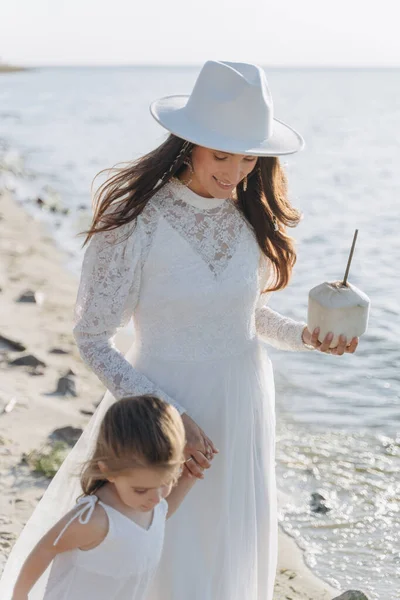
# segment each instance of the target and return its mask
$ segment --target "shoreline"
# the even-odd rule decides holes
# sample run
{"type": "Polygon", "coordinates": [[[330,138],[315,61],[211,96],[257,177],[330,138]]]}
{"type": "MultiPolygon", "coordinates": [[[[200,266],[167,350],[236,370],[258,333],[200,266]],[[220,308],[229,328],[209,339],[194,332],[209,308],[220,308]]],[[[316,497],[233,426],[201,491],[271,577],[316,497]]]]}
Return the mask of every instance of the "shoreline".
{"type": "Polygon", "coordinates": [[[0,64],[0,74],[3,73],[7,73],[24,71],[29,70],[27,67],[18,66],[5,64],[0,64]]]}
{"type": "MultiPolygon", "coordinates": [[[[44,226],[27,213],[9,192],[0,192],[0,250],[2,258],[0,266],[0,334],[26,345],[26,352],[4,351],[0,343],[0,474],[3,485],[0,503],[0,571],[17,535],[49,482],[42,477],[34,476],[26,465],[21,464],[21,455],[43,446],[48,436],[54,429],[65,426],[84,427],[90,418],[80,411],[91,411],[104,394],[104,387],[82,362],[72,336],[72,321],[78,281],[65,267],[66,256],[57,246],[44,226]],[[76,384],[77,397],[64,397],[54,394],[59,376],[64,376],[70,368],[73,372],[73,379],[76,384]],[[9,361],[29,352],[42,361],[47,366],[34,368],[9,365],[9,361]],[[16,298],[28,290],[38,292],[38,303],[16,302],[16,298]],[[14,398],[17,402],[10,412],[2,412],[5,406],[12,406],[14,398]],[[63,349],[67,354],[50,353],[53,348],[63,349]]],[[[300,600],[331,600],[340,593],[313,574],[304,561],[302,552],[294,539],[279,529],[279,557],[274,600],[284,600],[295,597],[300,600]]]]}

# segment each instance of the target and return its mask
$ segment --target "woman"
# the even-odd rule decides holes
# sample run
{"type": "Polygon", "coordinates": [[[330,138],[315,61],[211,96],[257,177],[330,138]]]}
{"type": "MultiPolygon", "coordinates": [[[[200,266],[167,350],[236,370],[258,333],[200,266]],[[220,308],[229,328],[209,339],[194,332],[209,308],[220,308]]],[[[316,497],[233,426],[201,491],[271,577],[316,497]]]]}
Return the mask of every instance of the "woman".
{"type": "MultiPolygon", "coordinates": [[[[101,418],[114,397],[153,393],[174,404],[182,415],[187,435],[186,466],[197,478],[212,464],[203,481],[199,481],[167,528],[163,559],[148,600],[272,600],[277,558],[277,514],[276,510],[274,382],[265,341],[283,349],[328,352],[331,338],[318,342],[318,331],[309,332],[305,324],[288,319],[265,306],[267,292],[283,288],[289,281],[296,254],[285,227],[298,225],[299,214],[287,200],[285,177],[277,156],[300,151],[304,142],[299,134],[273,117],[272,100],[263,70],[251,64],[206,62],[190,96],[162,98],[150,107],[153,115],[171,134],[165,143],[129,167],[122,169],[100,188],[84,261],[76,312],[75,337],[83,358],[109,390],[88,428],[53,481],[15,548],[6,579],[12,580],[15,561],[21,558],[43,530],[73,503],[80,490],[70,478],[89,453],[101,418]],[[133,314],[136,340],[125,358],[116,350],[111,341],[118,327],[127,323],[133,314]]],[[[342,338],[333,353],[355,352],[358,340],[342,338]]]]}

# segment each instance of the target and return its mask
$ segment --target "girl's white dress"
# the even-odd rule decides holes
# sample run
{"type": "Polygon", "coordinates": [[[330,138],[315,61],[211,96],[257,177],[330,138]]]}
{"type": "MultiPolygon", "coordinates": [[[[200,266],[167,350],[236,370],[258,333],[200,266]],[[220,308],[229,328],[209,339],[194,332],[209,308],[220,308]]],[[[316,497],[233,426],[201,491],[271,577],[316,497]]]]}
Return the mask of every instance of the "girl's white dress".
{"type": "MultiPolygon", "coordinates": [[[[10,600],[12,585],[22,561],[38,538],[54,522],[72,507],[80,491],[76,473],[92,448],[101,419],[113,399],[135,394],[155,393],[191,416],[221,450],[204,480],[198,482],[167,525],[163,557],[147,600],[272,600],[277,558],[277,507],[275,473],[275,420],[273,372],[265,341],[286,350],[306,350],[300,337],[304,324],[284,317],[265,306],[266,296],[261,294],[272,274],[269,263],[261,253],[253,231],[232,200],[206,199],[197,195],[178,182],[172,181],[153,197],[136,221],[110,232],[94,235],[85,255],[76,311],[75,337],[83,358],[109,389],[94,417],[49,487],[13,550],[0,585],[0,599],[10,600]],[[125,358],[113,345],[112,339],[117,329],[133,316],[135,330],[134,343],[125,358]]],[[[30,595],[30,600],[42,600],[45,575],[30,595]]]]}
{"type": "Polygon", "coordinates": [[[96,547],[88,551],[75,550],[59,554],[52,563],[44,600],[137,600],[144,600],[149,585],[161,557],[168,504],[164,499],[155,507],[150,527],[146,530],[115,509],[99,500],[95,495],[82,497],[74,517],[84,525],[90,520],[97,502],[104,510],[108,519],[109,528],[105,539],[96,547]]]}

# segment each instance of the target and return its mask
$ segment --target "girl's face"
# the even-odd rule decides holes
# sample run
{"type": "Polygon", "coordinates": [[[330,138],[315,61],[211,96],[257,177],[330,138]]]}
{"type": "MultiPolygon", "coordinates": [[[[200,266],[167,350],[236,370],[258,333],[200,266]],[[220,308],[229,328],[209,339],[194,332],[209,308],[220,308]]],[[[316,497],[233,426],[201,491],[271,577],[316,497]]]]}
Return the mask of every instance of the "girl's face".
{"type": "Polygon", "coordinates": [[[120,499],[126,506],[138,511],[147,512],[153,509],[161,500],[169,495],[179,475],[179,471],[175,468],[170,470],[153,468],[136,468],[120,475],[114,476],[109,476],[108,480],[113,484],[120,499]]]}
{"type": "Polygon", "coordinates": [[[257,156],[241,155],[212,150],[201,146],[195,146],[192,151],[191,158],[194,173],[191,176],[189,168],[184,174],[182,179],[185,181],[192,179],[188,186],[194,192],[204,197],[210,197],[222,199],[230,197],[234,189],[254,168],[257,162],[257,156]]]}

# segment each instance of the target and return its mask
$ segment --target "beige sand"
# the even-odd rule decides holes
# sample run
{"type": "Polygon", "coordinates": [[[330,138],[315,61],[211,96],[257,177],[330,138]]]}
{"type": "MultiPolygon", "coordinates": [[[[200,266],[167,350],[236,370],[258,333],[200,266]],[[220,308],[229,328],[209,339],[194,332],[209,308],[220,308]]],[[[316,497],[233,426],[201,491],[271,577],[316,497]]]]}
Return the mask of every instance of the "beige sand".
{"type": "MultiPolygon", "coordinates": [[[[77,286],[77,280],[63,268],[65,257],[42,227],[18,205],[8,193],[3,193],[0,198],[0,334],[22,342],[28,351],[47,364],[41,375],[31,375],[27,367],[10,367],[6,361],[18,357],[21,353],[0,354],[0,413],[4,404],[14,398],[18,401],[12,412],[0,414],[0,471],[1,488],[0,513],[0,567],[4,561],[13,541],[45,489],[47,480],[32,476],[27,466],[20,464],[21,454],[43,446],[48,435],[56,428],[66,425],[83,426],[90,418],[81,414],[80,409],[91,409],[103,394],[103,386],[81,361],[72,338],[72,315],[77,286]],[[78,394],[76,398],[47,395],[55,390],[58,377],[69,369],[74,370],[78,394]],[[27,289],[42,292],[45,296],[42,304],[16,303],[15,299],[27,289]],[[49,349],[58,347],[70,352],[65,355],[50,354],[49,349]]],[[[292,538],[280,533],[279,564],[275,600],[328,600],[339,594],[318,579],[306,568],[300,551],[292,538]]]]}
{"type": "Polygon", "coordinates": [[[6,73],[23,71],[28,70],[24,67],[22,67],[0,63],[0,74],[2,73],[6,73]]]}

